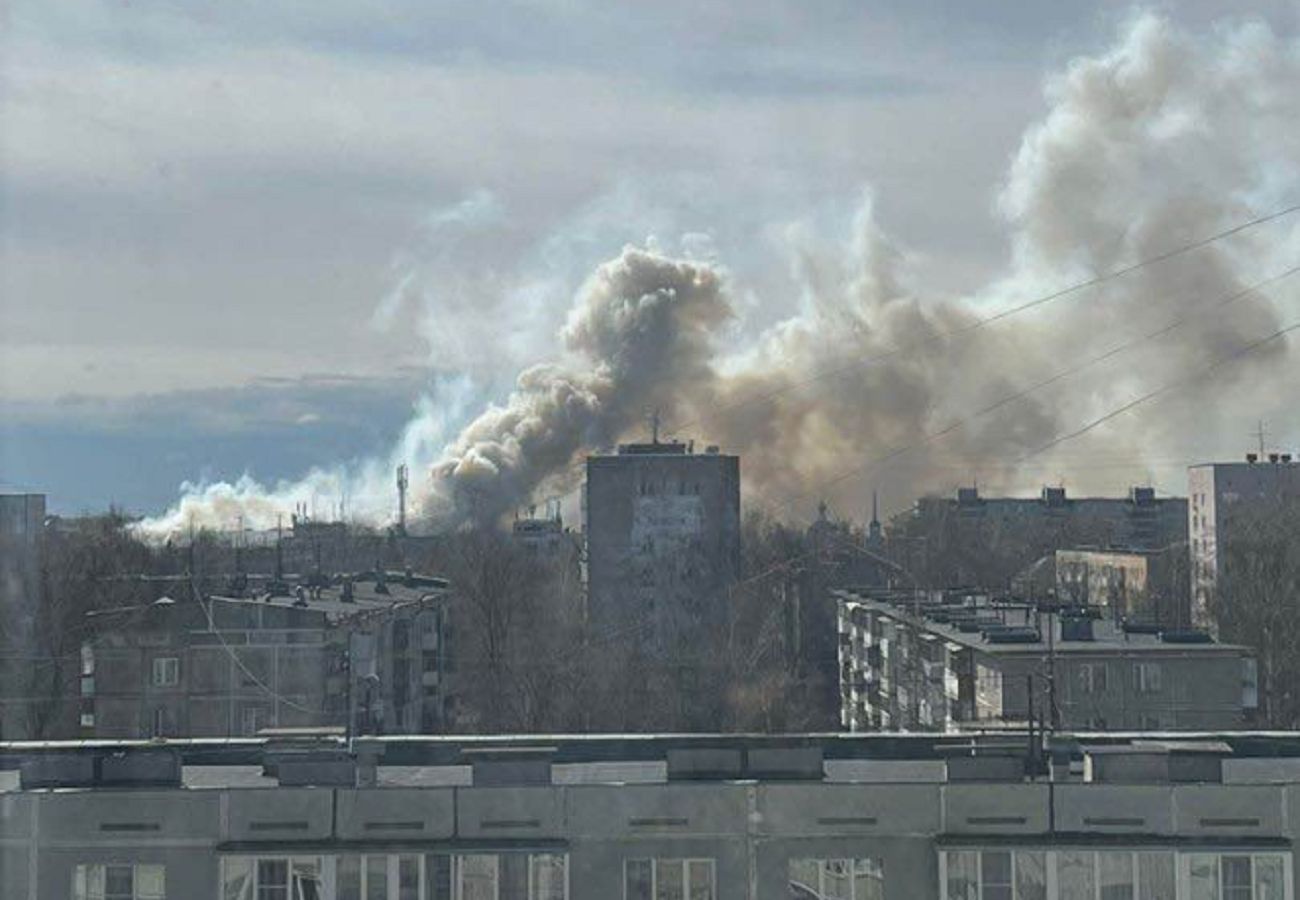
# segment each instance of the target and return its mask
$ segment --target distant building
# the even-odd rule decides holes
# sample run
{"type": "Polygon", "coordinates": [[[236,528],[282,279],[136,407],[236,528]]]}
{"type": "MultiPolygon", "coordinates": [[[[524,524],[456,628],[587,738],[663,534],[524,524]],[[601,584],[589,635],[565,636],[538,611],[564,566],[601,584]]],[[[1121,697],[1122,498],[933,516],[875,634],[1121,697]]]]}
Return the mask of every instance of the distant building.
{"type": "Polygon", "coordinates": [[[584,529],[587,546],[589,614],[595,628],[644,619],[659,641],[672,643],[695,623],[710,620],[724,609],[725,592],[740,576],[739,457],[720,454],[715,446],[697,454],[689,444],[656,442],[620,445],[617,454],[592,456],[587,458],[584,529]]]}
{"type": "Polygon", "coordinates": [[[1109,549],[1156,550],[1184,542],[1187,537],[1187,506],[1185,498],[1159,498],[1152,487],[1133,487],[1127,497],[1070,497],[1064,487],[1044,487],[1037,498],[987,497],[973,487],[959,489],[954,498],[921,497],[910,516],[898,521],[890,537],[895,561],[933,587],[955,587],[975,584],[1006,586],[1010,578],[1055,550],[1087,546],[1109,549]]]}
{"type": "Polygon", "coordinates": [[[38,600],[45,539],[46,498],[44,494],[26,493],[22,494],[0,494],[0,610],[6,615],[12,615],[14,611],[33,609],[38,600]]]}
{"type": "Polygon", "coordinates": [[[448,651],[447,582],[427,576],[374,573],[291,587],[287,595],[211,596],[203,600],[162,598],[147,606],[91,615],[99,633],[82,648],[81,733],[92,737],[215,736],[254,735],[265,729],[337,726],[358,732],[429,733],[445,730],[454,718],[455,694],[448,681],[454,664],[448,651]]]}
{"type": "Polygon", "coordinates": [[[35,646],[31,637],[40,598],[45,549],[46,498],[44,494],[28,493],[0,494],[0,616],[3,620],[0,630],[0,737],[14,738],[27,735],[29,704],[25,696],[31,689],[31,681],[25,676],[32,665],[49,665],[49,661],[37,661],[30,658],[35,646]]]}
{"type": "Polygon", "coordinates": [[[1131,626],[1123,629],[1093,610],[1052,611],[1026,604],[952,592],[881,592],[838,590],[842,726],[849,730],[954,730],[1025,725],[1031,717],[1073,730],[1218,730],[1240,728],[1257,706],[1254,661],[1246,647],[1215,643],[1204,632],[1131,626]]]}
{"type": "Polygon", "coordinates": [[[1193,618],[1200,627],[1214,628],[1213,607],[1221,591],[1230,591],[1230,574],[1223,549],[1234,538],[1233,526],[1254,513],[1267,511],[1271,505],[1300,502],[1300,463],[1289,454],[1271,454],[1262,459],[1255,454],[1249,454],[1246,462],[1214,463],[1191,466],[1188,476],[1189,499],[1188,524],[1190,543],[1193,618]]]}
{"type": "Polygon", "coordinates": [[[1018,595],[1034,601],[1052,598],[1064,606],[1094,607],[1110,620],[1164,625],[1170,628],[1190,627],[1191,622],[1185,551],[1180,545],[1159,551],[1075,549],[1061,549],[1036,563],[1013,580],[1012,587],[1018,595]]]}

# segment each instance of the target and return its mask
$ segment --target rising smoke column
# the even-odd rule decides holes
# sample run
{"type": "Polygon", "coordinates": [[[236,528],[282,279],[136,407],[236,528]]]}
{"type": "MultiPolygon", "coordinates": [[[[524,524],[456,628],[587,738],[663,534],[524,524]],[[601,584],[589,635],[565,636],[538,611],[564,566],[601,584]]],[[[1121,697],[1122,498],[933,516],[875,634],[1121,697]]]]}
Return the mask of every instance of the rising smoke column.
{"type": "Polygon", "coordinates": [[[466,517],[491,523],[550,483],[562,490],[574,457],[585,448],[607,447],[655,407],[671,413],[680,396],[690,396],[693,384],[713,378],[711,331],[731,315],[720,273],[704,265],[671,259],[629,246],[617,258],[599,267],[581,291],[561,335],[572,362],[532,366],[519,376],[515,389],[503,406],[492,406],[467,425],[434,468],[429,513],[436,519],[453,523],[466,517]]]}
{"type": "MultiPolygon", "coordinates": [[[[597,268],[577,295],[553,361],[524,368],[507,400],[484,410],[445,445],[422,444],[426,511],[441,526],[495,519],[532,499],[574,487],[581,454],[613,445],[656,407],[686,432],[744,456],[745,489],[789,512],[807,514],[823,491],[846,513],[866,509],[871,490],[879,486],[895,504],[975,478],[990,488],[1033,491],[1057,472],[1071,473],[1071,490],[1115,490],[1117,479],[1148,479],[1144,455],[1187,451],[1206,429],[1194,406],[1174,399],[1061,447],[1027,467],[1017,457],[1133,396],[1179,378],[1294,319],[1294,302],[1252,298],[1094,369],[922,446],[927,435],[1059,369],[1300,261],[1300,225],[1284,220],[991,326],[960,340],[941,338],[984,316],[1214,233],[1300,198],[1300,49],[1254,23],[1192,36],[1158,15],[1138,15],[1105,53],[1077,58],[1046,81],[1047,114],[1025,132],[998,193],[996,211],[1008,229],[1009,259],[1004,276],[963,298],[937,298],[910,277],[908,254],[894,245],[875,219],[868,194],[846,240],[792,227],[781,249],[800,295],[798,309],[743,348],[725,348],[720,335],[741,290],[773,304],[785,301],[770,285],[745,283],[743,273],[633,247],[597,268]],[[837,477],[900,446],[921,446],[880,470],[844,481],[837,477]]],[[[1221,417],[1252,416],[1248,386],[1294,378],[1293,356],[1281,340],[1197,386],[1195,404],[1221,417]]],[[[298,483],[267,496],[251,486],[212,485],[185,498],[157,527],[182,521],[181,512],[208,522],[241,508],[272,508],[303,487],[298,483]]],[[[376,509],[390,508],[386,479],[376,509]]]]}

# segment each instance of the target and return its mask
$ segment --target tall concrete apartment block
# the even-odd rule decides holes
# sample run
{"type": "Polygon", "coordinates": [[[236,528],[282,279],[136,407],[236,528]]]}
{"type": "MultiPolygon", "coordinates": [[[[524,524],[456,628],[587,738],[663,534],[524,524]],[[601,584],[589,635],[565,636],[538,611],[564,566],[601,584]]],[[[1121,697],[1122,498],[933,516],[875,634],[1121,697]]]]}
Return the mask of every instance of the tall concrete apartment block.
{"type": "Polygon", "coordinates": [[[45,495],[29,493],[0,494],[0,616],[4,622],[0,644],[0,735],[10,738],[26,734],[28,703],[25,697],[27,680],[20,671],[28,667],[32,647],[30,636],[38,605],[45,546],[45,495]]]}
{"type": "Polygon", "coordinates": [[[6,612],[34,606],[39,585],[44,543],[45,494],[0,494],[0,608],[6,612]]]}
{"type": "Polygon", "coordinates": [[[620,445],[617,454],[589,456],[584,509],[588,560],[589,616],[597,627],[644,617],[654,623],[653,634],[659,640],[672,640],[693,623],[706,620],[724,610],[721,594],[738,578],[740,565],[739,457],[721,454],[712,445],[703,453],[695,453],[692,445],[657,441],[620,445]]]}
{"type": "Polygon", "coordinates": [[[1224,547],[1232,538],[1233,525],[1252,513],[1266,511],[1271,504],[1300,501],[1300,464],[1288,454],[1271,454],[1264,458],[1250,453],[1244,462],[1202,464],[1190,467],[1188,478],[1189,502],[1188,506],[1189,546],[1191,567],[1193,619],[1200,627],[1215,628],[1211,610],[1219,592],[1230,589],[1230,572],[1225,571],[1224,547]]]}

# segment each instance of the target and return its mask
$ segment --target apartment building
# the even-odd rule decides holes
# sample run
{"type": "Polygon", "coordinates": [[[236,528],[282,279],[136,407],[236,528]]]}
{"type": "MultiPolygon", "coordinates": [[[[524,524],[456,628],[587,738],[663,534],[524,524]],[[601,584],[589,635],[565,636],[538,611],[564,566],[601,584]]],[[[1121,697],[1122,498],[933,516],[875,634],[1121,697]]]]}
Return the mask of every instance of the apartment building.
{"type": "Polygon", "coordinates": [[[1089,546],[1097,548],[1153,551],[1180,544],[1187,539],[1187,500],[1179,497],[1158,497],[1150,486],[1133,487],[1125,497],[1074,497],[1061,486],[1044,486],[1037,497],[986,496],[976,487],[959,488],[954,497],[920,497],[910,515],[894,521],[889,538],[891,557],[905,569],[933,587],[1006,584],[1008,579],[1057,550],[1089,546]]]}
{"type": "Polygon", "coordinates": [[[4,619],[4,627],[0,631],[0,737],[11,738],[30,734],[28,695],[44,683],[33,683],[29,676],[32,641],[31,636],[39,602],[45,553],[46,498],[43,493],[0,493],[0,614],[4,619]]]}
{"type": "Polygon", "coordinates": [[[955,730],[1025,724],[1032,719],[1066,728],[1106,730],[1215,730],[1241,728],[1258,705],[1254,660],[1247,648],[1216,642],[1204,632],[1114,621],[1093,607],[1054,607],[964,592],[858,590],[838,590],[841,726],[848,730],[955,730]]]}
{"type": "Polygon", "coordinates": [[[1049,748],[1052,765],[1027,769],[1023,756],[1005,753],[1006,737],[951,740],[894,735],[749,737],[704,735],[688,737],[397,738],[306,747],[265,741],[130,743],[54,746],[1,745],[0,896],[36,900],[746,900],[1006,900],[1293,900],[1300,775],[1296,737],[1204,736],[1189,742],[1061,736],[1049,748]]]}
{"type": "Polygon", "coordinates": [[[83,737],[114,738],[253,735],[264,729],[336,726],[356,732],[409,733],[443,731],[454,716],[455,692],[450,686],[448,584],[442,579],[408,573],[371,572],[355,576],[306,578],[301,584],[276,583],[244,585],[239,594],[177,599],[163,597],[146,606],[92,614],[95,636],[82,647],[80,723],[83,737]]]}
{"type": "Polygon", "coordinates": [[[1300,503],[1300,461],[1287,454],[1274,453],[1263,457],[1250,453],[1244,462],[1213,463],[1191,466],[1188,472],[1188,525],[1192,586],[1192,616],[1198,626],[1214,630],[1216,626],[1213,609],[1217,599],[1231,600],[1231,573],[1225,548],[1242,528],[1252,526],[1251,518],[1284,503],[1300,503]]]}
{"type": "Polygon", "coordinates": [[[698,622],[722,614],[724,592],[740,575],[739,457],[721,454],[716,446],[696,454],[693,444],[656,440],[619,446],[617,454],[592,456],[587,459],[584,507],[590,620],[599,628],[615,627],[640,618],[650,622],[652,638],[665,645],[680,641],[698,622]]]}

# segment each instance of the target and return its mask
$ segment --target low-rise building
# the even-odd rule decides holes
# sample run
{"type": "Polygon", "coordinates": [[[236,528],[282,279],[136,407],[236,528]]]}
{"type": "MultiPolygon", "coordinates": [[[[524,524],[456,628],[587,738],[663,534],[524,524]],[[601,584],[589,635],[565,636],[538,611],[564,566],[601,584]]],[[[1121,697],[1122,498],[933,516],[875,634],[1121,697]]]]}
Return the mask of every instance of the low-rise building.
{"type": "Polygon", "coordinates": [[[1190,628],[1191,616],[1185,548],[1178,544],[1162,550],[1107,550],[1091,548],[1058,549],[1051,555],[1040,560],[1012,580],[1012,591],[1034,600],[1052,598],[1061,605],[1096,607],[1105,617],[1118,622],[1137,622],[1174,628],[1190,628]]]}
{"type": "Polygon", "coordinates": [[[1018,725],[1034,720],[1065,728],[1111,730],[1209,730],[1242,728],[1257,705],[1254,659],[1245,647],[1215,642],[1204,632],[1113,621],[1093,607],[1059,607],[961,592],[880,591],[838,590],[841,681],[841,726],[849,730],[956,730],[1018,725]]]}
{"type": "Polygon", "coordinates": [[[1052,766],[1026,766],[1024,757],[981,740],[949,741],[901,736],[648,737],[594,736],[464,740],[411,738],[317,745],[312,750],[252,741],[0,748],[0,889],[3,897],[39,900],[727,900],[1119,900],[1294,900],[1296,823],[1291,811],[1300,794],[1296,739],[1242,735],[1187,742],[1064,736],[1051,745],[1052,766]]]}
{"type": "Polygon", "coordinates": [[[441,579],[407,573],[370,573],[352,577],[306,579],[296,586],[270,584],[227,595],[163,597],[150,605],[93,614],[95,637],[82,646],[81,729],[85,737],[220,736],[257,734],[261,729],[333,725],[359,732],[415,733],[443,731],[454,716],[455,693],[447,684],[452,661],[448,652],[448,585],[441,579]]]}

